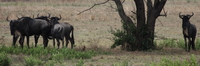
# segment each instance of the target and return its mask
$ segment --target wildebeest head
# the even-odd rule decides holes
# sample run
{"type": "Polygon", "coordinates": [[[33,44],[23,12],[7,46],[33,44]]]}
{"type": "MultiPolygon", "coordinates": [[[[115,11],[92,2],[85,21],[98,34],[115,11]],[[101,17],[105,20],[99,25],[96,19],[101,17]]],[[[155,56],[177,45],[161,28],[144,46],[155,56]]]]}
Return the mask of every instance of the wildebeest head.
{"type": "Polygon", "coordinates": [[[38,13],[37,18],[34,19],[42,19],[47,21],[48,23],[49,21],[49,17],[50,19],[51,14],[48,13],[48,16],[39,16],[39,15],[38,13]]]}
{"type": "Polygon", "coordinates": [[[60,14],[60,18],[56,17],[52,17],[50,18],[51,20],[52,25],[53,24],[60,23],[58,21],[62,18],[60,14]]]}
{"type": "Polygon", "coordinates": [[[14,25],[17,21],[18,20],[9,20],[7,16],[6,20],[11,23],[9,23],[10,27],[11,35],[14,35],[14,30],[15,32],[14,25]]]}
{"type": "Polygon", "coordinates": [[[181,15],[181,13],[180,11],[179,16],[182,20],[182,27],[185,31],[186,28],[190,26],[190,21],[189,20],[194,14],[192,11],[192,15],[186,14],[188,15],[181,15]]]}

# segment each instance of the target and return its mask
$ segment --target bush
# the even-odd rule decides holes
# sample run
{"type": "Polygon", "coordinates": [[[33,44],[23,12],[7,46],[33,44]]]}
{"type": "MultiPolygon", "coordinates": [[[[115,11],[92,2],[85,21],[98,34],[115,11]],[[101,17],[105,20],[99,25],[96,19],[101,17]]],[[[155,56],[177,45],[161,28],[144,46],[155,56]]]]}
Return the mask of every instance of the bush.
{"type": "Polygon", "coordinates": [[[11,62],[10,58],[6,55],[8,54],[4,52],[1,52],[0,55],[0,66],[10,66],[11,62]]]}
{"type": "MultiPolygon", "coordinates": [[[[136,37],[133,36],[132,33],[128,33],[125,28],[126,28],[128,27],[124,24],[126,23],[122,21],[121,24],[122,22],[122,30],[118,30],[114,31],[116,30],[111,30],[111,34],[112,34],[116,37],[113,38],[114,42],[114,44],[110,47],[113,48],[114,48],[121,45],[122,46],[122,50],[133,50],[133,49],[132,45],[137,46],[138,45],[134,45],[134,44],[136,44],[135,40],[136,42],[136,37]],[[133,44],[131,45],[129,44],[133,44]]],[[[130,32],[135,32],[135,30],[131,30],[130,32]]],[[[132,29],[134,28],[132,27],[131,27],[132,29]]]]}

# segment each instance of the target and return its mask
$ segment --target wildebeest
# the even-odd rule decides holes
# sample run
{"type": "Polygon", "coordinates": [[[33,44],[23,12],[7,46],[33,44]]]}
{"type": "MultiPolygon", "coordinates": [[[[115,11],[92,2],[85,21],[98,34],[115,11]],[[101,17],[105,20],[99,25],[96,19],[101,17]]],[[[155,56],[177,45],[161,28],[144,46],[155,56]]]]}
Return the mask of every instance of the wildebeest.
{"type": "Polygon", "coordinates": [[[51,29],[51,25],[46,21],[41,19],[33,19],[29,17],[22,17],[18,19],[16,23],[15,21],[13,25],[14,29],[13,27],[14,30],[19,32],[21,34],[20,41],[19,41],[22,48],[23,48],[24,37],[26,36],[27,40],[27,44],[28,48],[30,48],[29,45],[29,36],[36,35],[40,35],[44,38],[43,39],[44,48],[47,47],[48,43],[48,39],[47,39],[49,35],[51,29]]]}
{"type": "Polygon", "coordinates": [[[195,25],[191,24],[189,20],[194,14],[192,11],[192,15],[187,15],[189,14],[185,15],[181,15],[181,11],[179,14],[179,16],[182,20],[182,25],[183,33],[185,44],[186,51],[190,52],[188,51],[190,51],[190,47],[192,46],[192,49],[195,50],[196,50],[195,45],[194,41],[195,43],[195,41],[197,30],[195,25]],[[187,43],[187,39],[185,38],[188,38],[189,42],[188,40],[188,45],[187,43]]]}
{"type": "MultiPolygon", "coordinates": [[[[46,20],[50,25],[50,19],[49,21],[50,15],[48,12],[48,16],[39,16],[39,13],[36,18],[32,17],[35,19],[39,19],[46,20]]],[[[38,40],[38,39],[40,35],[34,35],[35,41],[35,48],[37,46],[38,40]]]]}
{"type": "Polygon", "coordinates": [[[14,30],[13,26],[16,21],[17,23],[17,20],[8,20],[8,16],[6,19],[9,23],[11,36],[12,34],[13,36],[13,43],[12,43],[15,48],[15,46],[16,42],[20,35],[20,33],[19,32],[14,30]]]}
{"type": "Polygon", "coordinates": [[[55,38],[57,41],[57,45],[59,49],[60,44],[59,40],[63,41],[62,42],[62,46],[64,47],[64,38],[65,36],[66,46],[67,48],[69,41],[68,43],[68,39],[71,43],[71,48],[72,50],[74,45],[74,41],[73,30],[74,30],[73,26],[68,23],[60,23],[57,21],[61,19],[61,15],[60,14],[60,18],[56,17],[51,17],[51,22],[53,25],[51,30],[51,34],[53,38],[53,44],[55,48],[55,38]],[[70,34],[71,32],[71,36],[70,38],[70,34]]]}

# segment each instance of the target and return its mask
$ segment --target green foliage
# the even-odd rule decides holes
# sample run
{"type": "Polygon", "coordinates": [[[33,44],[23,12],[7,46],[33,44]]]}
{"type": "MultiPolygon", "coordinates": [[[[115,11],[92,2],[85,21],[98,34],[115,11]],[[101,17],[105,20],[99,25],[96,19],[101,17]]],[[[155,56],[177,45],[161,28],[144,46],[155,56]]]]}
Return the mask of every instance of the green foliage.
{"type": "Polygon", "coordinates": [[[11,62],[10,58],[8,57],[6,52],[1,52],[0,55],[0,66],[10,66],[11,62]]]}
{"type": "Polygon", "coordinates": [[[136,31],[136,27],[135,29],[134,25],[129,24],[127,27],[127,24],[125,22],[121,21],[122,25],[122,29],[120,30],[111,30],[111,35],[112,33],[115,37],[113,38],[114,42],[114,43],[111,47],[111,48],[115,48],[116,46],[120,46],[120,45],[123,47],[121,48],[129,51],[142,50],[148,51],[146,50],[154,49],[155,47],[154,43],[153,45],[152,42],[153,44],[153,39],[148,36],[153,36],[155,35],[150,35],[150,32],[147,31],[148,27],[147,25],[141,26],[140,25],[141,29],[136,31]]]}
{"type": "Polygon", "coordinates": [[[185,47],[185,41],[183,40],[177,40],[176,42],[179,48],[187,49],[185,47]]]}
{"type": "MultiPolygon", "coordinates": [[[[125,25],[125,22],[122,21],[121,23],[123,24],[122,26],[122,30],[118,30],[114,31],[116,30],[111,30],[111,34],[112,34],[116,37],[113,38],[114,42],[114,43],[111,47],[111,48],[115,48],[117,46],[124,45],[126,46],[124,47],[122,47],[122,49],[133,50],[130,48],[128,48],[132,46],[128,44],[135,44],[136,42],[135,43],[136,39],[132,34],[133,33],[128,33],[126,30],[127,27],[129,27],[125,25]],[[127,44],[129,45],[125,45],[126,44],[127,44]]],[[[130,32],[135,32],[135,30],[131,30],[130,32]]],[[[131,29],[134,29],[132,26],[131,29]]]]}
{"type": "MultiPolygon", "coordinates": [[[[162,40],[159,44],[159,46],[166,47],[176,47],[186,49],[185,46],[185,41],[181,39],[179,40],[169,39],[166,39],[162,40]]],[[[200,39],[196,39],[195,46],[197,50],[200,49],[200,39]]]]}
{"type": "MultiPolygon", "coordinates": [[[[108,53],[100,51],[89,50],[87,51],[77,51],[72,49],[66,48],[57,49],[55,48],[48,48],[48,47],[44,49],[42,46],[40,46],[28,49],[29,48],[25,47],[23,49],[20,47],[15,47],[17,48],[12,47],[0,46],[0,52],[3,52],[11,54],[20,54],[29,55],[23,59],[25,59],[25,63],[27,66],[34,65],[42,65],[40,64],[45,65],[51,66],[55,65],[52,63],[58,63],[56,62],[63,63],[64,60],[71,59],[87,59],[98,54],[108,54],[108,53]],[[44,62],[46,63],[43,63],[44,62]]],[[[2,57],[6,58],[7,57],[1,56],[2,57]]]]}
{"type": "Polygon", "coordinates": [[[45,65],[46,66],[55,66],[55,65],[57,62],[53,60],[48,61],[45,65]]]}
{"type": "Polygon", "coordinates": [[[114,64],[111,66],[131,66],[133,65],[128,62],[129,61],[124,61],[121,63],[114,64]]]}
{"type": "Polygon", "coordinates": [[[172,39],[166,39],[162,41],[161,44],[165,47],[177,47],[176,41],[172,39]]]}
{"type": "Polygon", "coordinates": [[[26,66],[35,66],[38,65],[36,66],[41,65],[43,64],[41,60],[35,57],[31,56],[23,58],[25,59],[25,62],[26,66]]]}
{"type": "Polygon", "coordinates": [[[181,60],[177,60],[173,61],[175,60],[169,60],[171,59],[164,58],[158,63],[154,62],[151,64],[149,65],[152,66],[198,66],[196,58],[193,54],[191,55],[189,61],[188,59],[180,61],[181,60]]]}
{"type": "Polygon", "coordinates": [[[83,59],[79,59],[77,64],[75,65],[78,66],[83,66],[84,64],[84,60],[83,59]]]}
{"type": "Polygon", "coordinates": [[[200,49],[200,39],[198,38],[197,37],[195,44],[195,46],[197,50],[200,49]]]}

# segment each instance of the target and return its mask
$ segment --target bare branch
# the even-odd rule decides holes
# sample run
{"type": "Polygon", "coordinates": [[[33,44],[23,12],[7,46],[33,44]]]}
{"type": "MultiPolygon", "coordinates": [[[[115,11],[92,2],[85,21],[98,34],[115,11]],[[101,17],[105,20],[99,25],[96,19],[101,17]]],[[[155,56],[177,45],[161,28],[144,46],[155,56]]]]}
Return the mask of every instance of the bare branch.
{"type": "Polygon", "coordinates": [[[99,3],[95,4],[91,7],[78,13],[77,15],[81,15],[80,14],[93,8],[97,5],[99,5],[107,3],[109,0],[106,1],[101,3],[99,3]]]}
{"type": "Polygon", "coordinates": [[[122,3],[122,5],[125,1],[126,0],[123,0],[122,3]]]}
{"type": "Polygon", "coordinates": [[[134,14],[138,14],[136,12],[132,11],[130,11],[134,14]]]}
{"type": "Polygon", "coordinates": [[[167,17],[167,13],[163,7],[164,14],[160,14],[159,16],[163,16],[167,17]]]}

